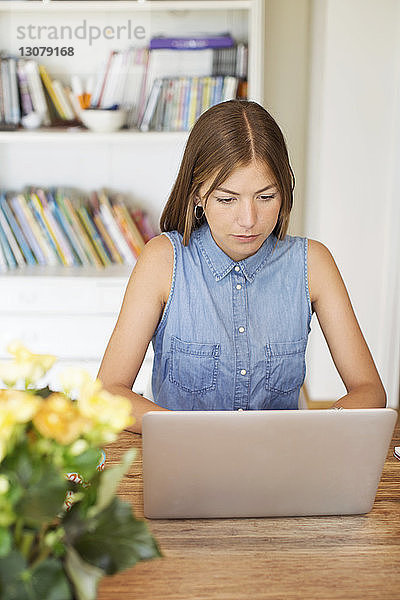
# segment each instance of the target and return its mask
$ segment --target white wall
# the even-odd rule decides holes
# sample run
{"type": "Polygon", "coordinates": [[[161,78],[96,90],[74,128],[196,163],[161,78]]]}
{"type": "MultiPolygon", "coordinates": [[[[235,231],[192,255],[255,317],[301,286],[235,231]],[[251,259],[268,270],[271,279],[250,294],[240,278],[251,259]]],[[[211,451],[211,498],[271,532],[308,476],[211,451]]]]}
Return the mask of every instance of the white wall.
{"type": "Polygon", "coordinates": [[[303,233],[304,225],[304,195],[306,164],[306,142],[308,123],[309,63],[311,0],[266,0],[265,9],[265,107],[277,121],[284,133],[287,142],[291,164],[296,176],[296,184],[294,196],[294,205],[291,216],[290,233],[299,235],[303,233]]]}
{"type": "MultiPolygon", "coordinates": [[[[306,197],[306,234],[325,243],[332,251],[347,286],[359,321],[387,389],[389,405],[396,406],[398,402],[399,364],[399,309],[398,286],[400,218],[398,209],[400,149],[399,120],[400,18],[400,3],[396,0],[313,0],[312,7],[311,84],[306,197]]],[[[326,345],[315,321],[308,356],[308,388],[312,399],[335,399],[345,391],[330,359],[326,345]]]]}

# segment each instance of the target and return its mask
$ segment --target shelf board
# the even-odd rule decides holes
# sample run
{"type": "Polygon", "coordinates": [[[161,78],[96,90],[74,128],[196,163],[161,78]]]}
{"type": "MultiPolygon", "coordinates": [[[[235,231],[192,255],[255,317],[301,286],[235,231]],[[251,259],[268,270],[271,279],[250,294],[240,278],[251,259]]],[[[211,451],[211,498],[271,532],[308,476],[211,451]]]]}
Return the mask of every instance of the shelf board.
{"type": "Polygon", "coordinates": [[[40,11],[63,12],[123,12],[127,11],[132,12],[146,12],[159,11],[164,12],[170,10],[178,11],[197,10],[232,10],[247,9],[251,7],[253,3],[252,0],[158,0],[137,1],[127,0],[107,0],[101,1],[81,0],[83,1],[53,0],[36,1],[30,0],[26,1],[18,0],[0,0],[0,11],[9,12],[31,12],[40,11]]]}
{"type": "Polygon", "coordinates": [[[0,143],[33,142],[61,142],[65,143],[72,142],[86,142],[90,143],[105,142],[111,143],[130,142],[137,142],[141,140],[156,141],[183,141],[188,137],[189,131],[163,132],[154,131],[146,132],[142,132],[134,130],[123,130],[111,133],[98,133],[75,127],[76,128],[64,129],[53,128],[34,130],[0,131],[0,143]]]}
{"type": "Polygon", "coordinates": [[[110,278],[120,279],[125,281],[129,277],[134,265],[122,265],[114,264],[104,268],[97,268],[93,266],[72,267],[56,266],[45,266],[39,265],[31,266],[27,266],[10,270],[0,273],[0,278],[22,278],[25,280],[26,277],[41,278],[55,277],[66,278],[90,278],[101,279],[110,278]]]}

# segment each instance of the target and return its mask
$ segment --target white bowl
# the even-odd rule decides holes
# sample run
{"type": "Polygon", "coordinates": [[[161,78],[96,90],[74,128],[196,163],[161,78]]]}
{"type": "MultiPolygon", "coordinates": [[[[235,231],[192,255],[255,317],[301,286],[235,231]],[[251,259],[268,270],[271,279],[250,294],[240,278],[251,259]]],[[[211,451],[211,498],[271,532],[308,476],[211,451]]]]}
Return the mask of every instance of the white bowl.
{"type": "Polygon", "coordinates": [[[126,111],[122,110],[91,109],[90,109],[81,110],[80,117],[84,125],[91,131],[102,133],[108,133],[117,131],[125,124],[126,118],[126,111]]]}

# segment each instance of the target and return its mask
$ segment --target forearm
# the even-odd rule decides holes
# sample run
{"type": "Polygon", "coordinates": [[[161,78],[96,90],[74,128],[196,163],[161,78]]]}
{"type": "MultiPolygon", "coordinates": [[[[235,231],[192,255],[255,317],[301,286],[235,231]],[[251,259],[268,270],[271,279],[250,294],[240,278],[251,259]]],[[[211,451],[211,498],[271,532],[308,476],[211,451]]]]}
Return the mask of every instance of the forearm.
{"type": "Polygon", "coordinates": [[[367,384],[359,386],[352,390],[335,402],[332,406],[332,408],[336,407],[351,408],[384,408],[386,405],[386,394],[382,384],[378,383],[379,384],[367,384]]]}
{"type": "Polygon", "coordinates": [[[145,413],[151,411],[162,411],[169,410],[162,407],[134,392],[125,386],[121,385],[104,386],[110,393],[124,396],[131,400],[132,408],[132,415],[136,421],[129,427],[125,429],[134,433],[142,434],[142,418],[145,413]]]}

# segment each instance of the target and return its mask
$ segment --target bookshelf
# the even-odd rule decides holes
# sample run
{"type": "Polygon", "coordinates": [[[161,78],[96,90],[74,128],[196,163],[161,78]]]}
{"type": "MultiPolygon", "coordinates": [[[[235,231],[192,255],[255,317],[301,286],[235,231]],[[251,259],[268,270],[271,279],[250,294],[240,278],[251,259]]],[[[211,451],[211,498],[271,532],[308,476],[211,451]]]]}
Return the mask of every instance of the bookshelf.
{"type": "MultiPolygon", "coordinates": [[[[0,189],[19,190],[28,185],[47,187],[68,185],[88,192],[104,187],[129,196],[133,202],[148,212],[152,221],[156,225],[176,175],[188,133],[126,130],[110,133],[96,133],[78,128],[42,128],[37,130],[0,131],[0,189]]],[[[70,364],[83,366],[95,375],[119,311],[131,267],[113,265],[101,271],[91,267],[36,267],[10,271],[0,276],[0,287],[7,292],[0,295],[0,358],[6,358],[5,348],[8,340],[19,338],[35,351],[55,353],[60,359],[59,368],[70,364]]],[[[76,27],[86,20],[87,24],[100,27],[105,24],[115,26],[130,20],[146,27],[146,41],[155,34],[183,35],[187,32],[230,32],[234,38],[248,43],[248,98],[263,102],[264,72],[263,65],[264,43],[264,0],[161,0],[65,1],[61,0],[29,1],[0,1],[0,32],[1,48],[17,55],[22,42],[16,37],[17,27],[69,24],[76,27]]],[[[97,69],[113,43],[89,46],[88,39],[78,41],[76,56],[65,58],[52,56],[36,58],[54,75],[65,81],[76,71],[85,74],[97,69]]],[[[136,391],[144,393],[152,359],[150,350],[134,387],[136,391]]],[[[120,39],[113,44],[116,50],[138,42],[120,39]]]]}

